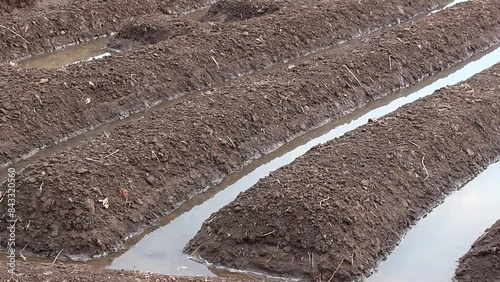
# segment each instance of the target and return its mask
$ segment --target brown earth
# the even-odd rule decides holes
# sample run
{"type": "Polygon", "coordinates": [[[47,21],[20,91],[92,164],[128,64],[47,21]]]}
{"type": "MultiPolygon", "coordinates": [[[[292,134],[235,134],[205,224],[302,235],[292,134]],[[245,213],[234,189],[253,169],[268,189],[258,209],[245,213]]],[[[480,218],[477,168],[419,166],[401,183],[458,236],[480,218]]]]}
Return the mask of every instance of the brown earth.
{"type": "Polygon", "coordinates": [[[38,1],[36,0],[0,0],[0,14],[3,12],[12,12],[13,9],[25,8],[34,6],[34,4],[38,1]]]}
{"type": "Polygon", "coordinates": [[[0,64],[32,55],[48,52],[65,45],[83,42],[99,36],[108,35],[119,30],[126,23],[138,15],[155,14],[165,11],[171,14],[182,14],[197,8],[201,8],[209,4],[211,0],[168,0],[163,1],[153,0],[86,0],[84,1],[71,1],[58,5],[42,5],[13,13],[0,13],[0,39],[0,64]]]}
{"type": "MultiPolygon", "coordinates": [[[[30,241],[26,250],[39,255],[53,256],[63,248],[62,257],[78,254],[94,255],[113,250],[131,233],[157,220],[159,214],[170,212],[181,203],[256,158],[298,135],[329,120],[337,118],[371,101],[414,83],[499,42],[500,20],[496,16],[500,9],[495,1],[471,1],[414,23],[407,24],[358,44],[333,50],[286,69],[274,70],[270,73],[247,77],[218,89],[189,97],[180,102],[156,111],[81,143],[77,146],[36,161],[16,176],[17,186],[16,203],[20,219],[17,231],[17,244],[23,246],[30,241]],[[109,209],[104,208],[100,201],[109,199],[109,209]],[[391,55],[391,66],[382,63],[391,55]]],[[[7,236],[6,228],[0,228],[0,237],[7,236]]]]}
{"type": "Polygon", "coordinates": [[[212,21],[229,22],[240,21],[273,13],[279,10],[280,8],[276,0],[275,2],[264,0],[221,0],[211,6],[206,15],[205,15],[199,20],[214,22],[212,21]]]}
{"type": "Polygon", "coordinates": [[[84,281],[130,282],[169,282],[173,281],[180,282],[204,282],[211,281],[215,282],[232,281],[240,281],[242,280],[232,278],[228,279],[212,277],[185,277],[164,275],[134,271],[114,270],[92,266],[84,265],[65,265],[57,263],[53,264],[42,263],[41,264],[17,262],[16,269],[16,273],[13,277],[8,271],[7,263],[2,262],[0,265],[0,281],[7,282],[43,282],[84,281]]]}
{"type": "Polygon", "coordinates": [[[420,217],[427,213],[447,195],[500,158],[500,63],[490,69],[456,86],[441,89],[432,95],[405,106],[386,116],[350,132],[335,140],[315,147],[289,165],[278,170],[238,196],[236,200],[211,216],[186,249],[191,252],[196,250],[201,257],[215,264],[244,270],[257,270],[279,275],[326,281],[351,281],[369,273],[399,242],[405,231],[420,217]]]}
{"type": "MultiPolygon", "coordinates": [[[[116,120],[135,112],[143,111],[159,101],[169,100],[192,91],[207,90],[215,85],[296,57],[329,45],[334,45],[384,26],[390,25],[422,13],[437,4],[432,0],[420,0],[399,4],[398,0],[373,1],[362,3],[357,1],[335,2],[327,1],[310,1],[291,6],[273,14],[233,23],[181,23],[179,30],[192,30],[184,36],[172,36],[167,33],[160,33],[172,39],[120,54],[100,61],[53,70],[27,70],[8,68],[0,68],[0,156],[0,166],[19,159],[35,149],[51,145],[67,137],[109,121],[116,120]]],[[[172,25],[180,24],[177,20],[173,22],[158,23],[172,31],[172,25]]],[[[495,19],[492,24],[484,27],[494,27],[495,19]]]]}
{"type": "MultiPolygon", "coordinates": [[[[142,45],[153,44],[172,39],[174,37],[193,33],[198,29],[202,29],[204,26],[197,21],[203,22],[216,21],[225,22],[246,20],[274,12],[289,6],[292,2],[283,0],[279,1],[259,0],[248,1],[248,0],[227,1],[223,0],[218,2],[211,6],[208,10],[201,13],[188,16],[187,19],[173,19],[167,15],[147,15],[134,20],[127,24],[110,40],[109,47],[114,49],[125,50],[142,45]]],[[[210,29],[207,24],[205,29],[210,29]]]]}
{"type": "Polygon", "coordinates": [[[486,230],[484,234],[474,242],[470,250],[460,259],[455,278],[457,282],[471,282],[475,281],[488,282],[496,282],[500,281],[500,221],[497,221],[493,226],[486,230]]]}

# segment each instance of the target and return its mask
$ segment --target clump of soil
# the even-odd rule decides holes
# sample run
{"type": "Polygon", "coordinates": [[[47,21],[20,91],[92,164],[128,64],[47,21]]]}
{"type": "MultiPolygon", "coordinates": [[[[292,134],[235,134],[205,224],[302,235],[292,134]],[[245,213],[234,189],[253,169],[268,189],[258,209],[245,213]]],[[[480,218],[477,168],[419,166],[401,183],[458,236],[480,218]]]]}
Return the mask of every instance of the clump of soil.
{"type": "MultiPolygon", "coordinates": [[[[385,117],[354,130],[337,139],[314,148],[291,164],[276,171],[239,196],[230,204],[211,216],[189,245],[188,252],[197,251],[200,256],[212,263],[242,270],[254,270],[283,276],[302,277],[316,281],[353,281],[369,273],[399,242],[402,235],[421,216],[427,213],[447,195],[463,185],[465,180],[473,177],[500,158],[500,63],[457,86],[439,90],[430,96],[403,107],[385,117]]],[[[497,254],[496,249],[487,248],[489,255],[497,254]]]]}
{"type": "Polygon", "coordinates": [[[73,264],[65,265],[58,263],[53,264],[43,263],[33,263],[29,262],[25,263],[18,261],[16,265],[16,271],[14,275],[9,274],[7,264],[4,262],[0,263],[0,281],[10,282],[59,281],[95,281],[118,282],[174,282],[201,282],[210,281],[214,282],[235,281],[239,281],[239,279],[228,279],[212,277],[184,277],[165,275],[134,271],[120,270],[115,270],[87,265],[79,264],[73,264]]]}
{"type": "Polygon", "coordinates": [[[500,219],[491,228],[487,229],[483,235],[474,242],[470,250],[460,259],[455,278],[457,282],[474,282],[478,281],[485,282],[496,282],[500,281],[500,219]]]}
{"type": "Polygon", "coordinates": [[[175,37],[185,35],[191,33],[196,29],[200,28],[200,23],[191,21],[172,20],[169,16],[164,15],[162,16],[146,16],[135,20],[127,24],[117,33],[115,37],[110,40],[108,47],[115,49],[124,50],[132,48],[140,45],[155,44],[159,42],[169,40],[175,37]]]}
{"type": "Polygon", "coordinates": [[[221,0],[214,4],[200,20],[204,22],[213,22],[217,21],[224,22],[231,22],[247,20],[252,18],[259,17],[279,11],[280,6],[268,0],[221,0]]]}

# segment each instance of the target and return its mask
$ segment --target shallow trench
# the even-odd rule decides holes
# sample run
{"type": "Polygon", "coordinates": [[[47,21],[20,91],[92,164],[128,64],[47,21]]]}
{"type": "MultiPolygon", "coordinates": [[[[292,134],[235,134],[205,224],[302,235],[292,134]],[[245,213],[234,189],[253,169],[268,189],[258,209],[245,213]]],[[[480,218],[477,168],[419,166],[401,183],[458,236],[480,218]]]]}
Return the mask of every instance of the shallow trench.
{"type": "MultiPolygon", "coordinates": [[[[416,85],[376,101],[339,120],[329,123],[306,134],[281,147],[272,153],[254,162],[244,169],[225,178],[223,182],[204,193],[194,197],[168,216],[161,219],[156,227],[149,228],[142,235],[130,240],[122,251],[105,258],[89,261],[94,265],[107,266],[113,269],[124,269],[148,271],[167,274],[183,275],[232,276],[228,270],[217,269],[205,264],[201,264],[182,252],[183,248],[199,229],[204,220],[223,206],[234,200],[239,193],[248,189],[271,172],[290,163],[313,147],[338,137],[368,122],[369,119],[375,119],[393,111],[401,106],[433,93],[437,89],[465,80],[500,61],[500,47],[488,53],[477,54],[470,59],[436,76],[425,79],[416,85]]],[[[494,165],[466,187],[450,197],[449,204],[437,208],[426,218],[422,220],[410,231],[400,247],[380,267],[380,271],[367,281],[423,281],[415,276],[416,271],[425,276],[420,278],[436,277],[452,277],[457,259],[465,253],[475,239],[500,216],[500,207],[487,215],[476,212],[467,213],[465,209],[473,210],[478,201],[492,201],[499,198],[495,190],[487,187],[482,189],[470,188],[486,181],[493,181],[492,175],[498,175],[499,165],[494,165]],[[456,222],[460,219],[465,220],[469,219],[456,214],[454,207],[454,198],[459,198],[458,206],[462,207],[473,224],[456,222]],[[436,235],[435,227],[426,227],[428,219],[437,218],[444,234],[436,235]],[[427,255],[411,251],[417,249],[423,250],[428,241],[433,241],[433,245],[426,246],[427,255]],[[427,260],[425,265],[420,264],[425,270],[419,269],[415,261],[427,260]],[[468,231],[462,234],[456,228],[459,225],[468,231]],[[452,244],[453,253],[449,251],[449,246],[441,241],[452,244]],[[424,256],[434,256],[432,261],[424,256]],[[459,200],[465,197],[470,200],[459,200]],[[435,253],[443,254],[435,257],[435,253]],[[416,240],[410,239],[416,236],[416,240]],[[439,237],[428,237],[435,235],[439,237]]],[[[488,204],[498,207],[498,200],[488,204]]]]}
{"type": "Polygon", "coordinates": [[[80,44],[68,46],[60,50],[30,57],[31,58],[24,59],[17,62],[18,67],[27,69],[34,68],[40,68],[51,69],[91,60],[98,59],[112,55],[115,51],[108,49],[107,45],[109,41],[109,37],[103,37],[80,44]]]}
{"type": "MultiPolygon", "coordinates": [[[[73,133],[57,142],[56,144],[36,149],[14,162],[5,164],[0,167],[0,183],[5,181],[7,173],[6,166],[12,167],[18,170],[22,170],[28,165],[43,157],[50,155],[73,146],[82,141],[106,132],[111,130],[116,127],[140,118],[153,112],[169,107],[174,104],[178,103],[191,96],[200,94],[199,90],[168,101],[164,101],[153,106],[145,111],[133,113],[123,119],[111,121],[97,126],[88,130],[84,129],[73,133]]],[[[107,47],[110,37],[102,37],[88,42],[72,46],[68,46],[56,51],[31,57],[17,62],[18,66],[22,68],[54,68],[96,60],[111,56],[118,51],[107,47]]],[[[382,33],[391,27],[385,27],[375,31],[333,46],[316,50],[299,57],[280,63],[275,64],[263,69],[247,74],[241,74],[236,80],[246,76],[263,74],[268,73],[276,69],[285,68],[289,66],[298,64],[308,59],[345,45],[351,45],[382,33]]],[[[180,17],[189,20],[194,20],[199,18],[209,10],[206,7],[198,10],[191,11],[180,17]]],[[[433,11],[427,14],[441,11],[461,2],[465,2],[470,0],[445,0],[433,11]]],[[[214,87],[220,87],[229,83],[234,80],[230,80],[213,86],[214,87]]],[[[423,16],[417,16],[414,20],[423,16]]]]}
{"type": "Polygon", "coordinates": [[[459,258],[467,252],[474,241],[488,228],[500,218],[500,192],[498,180],[500,173],[500,163],[495,163],[458,191],[447,197],[443,203],[432,211],[429,215],[419,221],[417,225],[408,232],[400,244],[378,268],[376,273],[369,277],[365,282],[388,282],[395,281],[402,282],[425,281],[452,281],[459,258]]]}

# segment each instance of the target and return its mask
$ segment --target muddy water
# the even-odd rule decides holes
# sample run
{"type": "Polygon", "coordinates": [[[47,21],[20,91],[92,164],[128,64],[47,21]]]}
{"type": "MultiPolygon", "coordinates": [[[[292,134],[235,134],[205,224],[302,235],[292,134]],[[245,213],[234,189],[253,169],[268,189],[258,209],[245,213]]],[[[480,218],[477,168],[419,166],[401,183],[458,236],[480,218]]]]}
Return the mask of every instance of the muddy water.
{"type": "Polygon", "coordinates": [[[437,207],[425,218],[420,220],[414,228],[410,230],[400,244],[398,248],[394,250],[387,260],[381,263],[376,273],[364,281],[369,282],[452,281],[456,267],[458,259],[467,252],[471,245],[483,232],[500,218],[500,163],[496,163],[462,188],[447,198],[444,203],[437,207]]]}
{"type": "MultiPolygon", "coordinates": [[[[234,200],[239,193],[248,189],[271,172],[291,162],[308,151],[312,147],[333,139],[366,123],[370,118],[374,119],[393,111],[403,105],[430,94],[439,88],[458,83],[487,68],[500,61],[500,47],[487,54],[477,55],[467,62],[459,65],[437,76],[426,79],[418,85],[372,103],[346,117],[335,122],[329,123],[298,138],[287,144],[270,154],[256,161],[241,171],[229,176],[221,183],[203,194],[197,196],[180,207],[175,213],[163,218],[159,224],[162,228],[151,228],[142,235],[135,238],[126,245],[127,251],[99,260],[92,261],[91,264],[106,265],[114,269],[127,269],[149,271],[168,274],[187,275],[227,275],[227,272],[220,272],[191,260],[189,256],[182,253],[182,249],[200,228],[203,221],[223,206],[234,200]]],[[[477,232],[483,232],[483,225],[491,225],[489,221],[477,226],[469,226],[477,232]]],[[[468,249],[468,243],[463,248],[468,249]]]]}
{"type": "Polygon", "coordinates": [[[100,58],[111,55],[111,51],[106,48],[109,41],[108,37],[103,37],[84,43],[65,47],[64,49],[28,58],[17,62],[17,63],[20,68],[43,68],[50,69],[90,60],[100,58]]]}

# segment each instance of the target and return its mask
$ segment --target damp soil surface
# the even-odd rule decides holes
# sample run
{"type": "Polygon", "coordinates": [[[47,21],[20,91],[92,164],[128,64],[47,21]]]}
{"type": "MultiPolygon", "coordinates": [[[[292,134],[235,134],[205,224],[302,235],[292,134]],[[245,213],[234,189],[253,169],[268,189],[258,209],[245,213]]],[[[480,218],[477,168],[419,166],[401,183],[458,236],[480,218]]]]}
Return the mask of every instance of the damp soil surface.
{"type": "MultiPolygon", "coordinates": [[[[0,68],[0,119],[2,123],[0,129],[0,166],[23,158],[39,148],[43,148],[104,123],[120,119],[133,113],[143,111],[157,103],[199,90],[208,90],[215,85],[325,47],[338,44],[371,31],[423,13],[436,5],[434,0],[422,0],[400,4],[400,0],[360,3],[356,1],[335,2],[323,1],[321,6],[314,1],[302,2],[268,15],[228,24],[222,23],[215,24],[186,21],[170,21],[156,20],[146,17],[146,23],[153,21],[154,27],[145,31],[161,42],[116,55],[99,61],[53,70],[26,70],[7,67],[0,68]]],[[[496,18],[489,23],[481,20],[481,25],[490,33],[496,22],[496,18]]],[[[132,29],[146,36],[133,35],[135,37],[150,41],[143,28],[132,29]]],[[[151,26],[140,24],[141,18],[136,26],[151,26]]],[[[462,16],[467,16],[467,6],[462,16]]],[[[483,18],[490,18],[487,13],[483,18]]]]}
{"type": "Polygon", "coordinates": [[[35,0],[0,0],[0,14],[3,12],[10,12],[14,10],[14,9],[25,8],[34,6],[37,1],[35,0]]]}
{"type": "MultiPolygon", "coordinates": [[[[37,160],[16,175],[18,189],[16,196],[19,220],[16,240],[20,246],[28,243],[26,251],[39,255],[54,256],[62,249],[61,258],[85,259],[115,250],[129,235],[154,222],[164,213],[172,211],[180,204],[256,158],[312,128],[342,116],[372,101],[434,74],[498,42],[500,21],[496,16],[500,7],[493,1],[475,1],[413,23],[401,26],[356,45],[337,49],[285,69],[279,69],[266,74],[251,76],[212,91],[189,97],[178,103],[158,110],[80,143],[74,147],[37,160]],[[475,27],[470,24],[470,18],[475,18],[475,27]]],[[[7,230],[2,228],[1,235],[6,236],[7,230]]]]}
{"type": "Polygon", "coordinates": [[[476,281],[493,282],[500,281],[500,221],[497,221],[494,225],[485,231],[473,244],[471,248],[459,261],[459,265],[456,272],[455,278],[457,282],[469,282],[476,281]]]}
{"type": "Polygon", "coordinates": [[[447,195],[500,158],[500,63],[456,86],[441,89],[431,95],[346,134],[342,137],[314,148],[291,164],[276,171],[239,196],[230,204],[211,216],[187,248],[188,252],[196,252],[200,257],[218,265],[244,270],[251,270],[283,276],[300,277],[317,280],[351,281],[368,274],[398,243],[405,231],[420,217],[426,214],[447,195]]]}
{"type": "Polygon", "coordinates": [[[160,17],[167,14],[169,18],[181,17],[186,14],[206,7],[214,2],[213,0],[118,0],[87,0],[83,1],[61,0],[0,0],[0,65],[15,60],[52,51],[69,45],[76,44],[91,40],[96,37],[109,35],[120,30],[122,26],[137,17],[145,15],[156,15],[160,17]]]}
{"type": "Polygon", "coordinates": [[[6,263],[2,261],[0,265],[0,281],[11,282],[55,281],[98,281],[121,282],[170,282],[174,281],[179,282],[209,282],[242,281],[238,279],[229,279],[210,277],[184,277],[164,275],[134,271],[118,270],[113,270],[80,264],[61,264],[57,262],[53,264],[49,263],[31,263],[17,262],[14,276],[8,272],[8,267],[6,263]]]}

